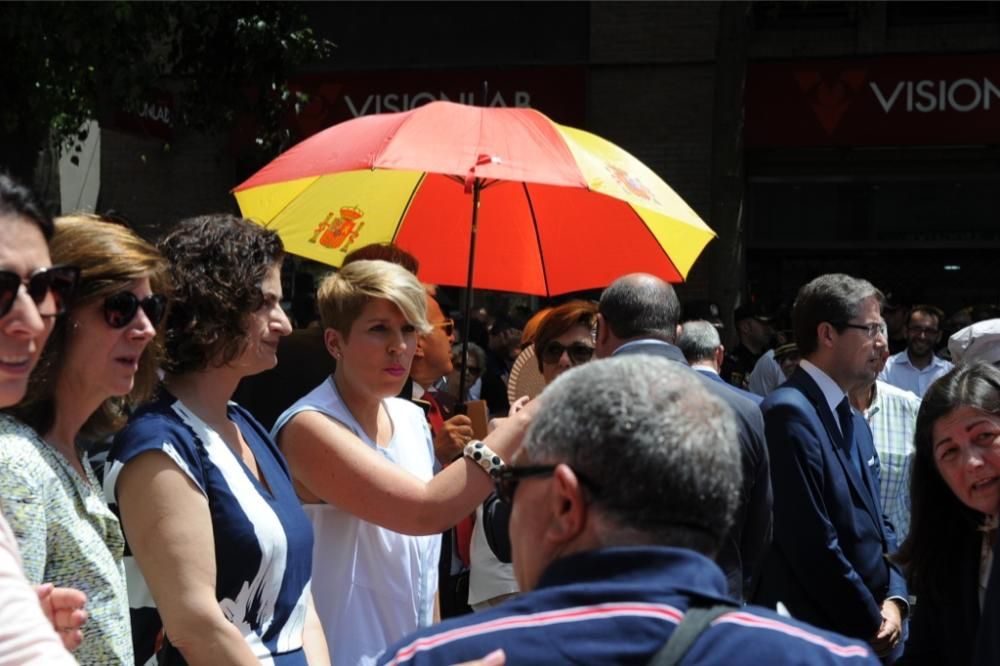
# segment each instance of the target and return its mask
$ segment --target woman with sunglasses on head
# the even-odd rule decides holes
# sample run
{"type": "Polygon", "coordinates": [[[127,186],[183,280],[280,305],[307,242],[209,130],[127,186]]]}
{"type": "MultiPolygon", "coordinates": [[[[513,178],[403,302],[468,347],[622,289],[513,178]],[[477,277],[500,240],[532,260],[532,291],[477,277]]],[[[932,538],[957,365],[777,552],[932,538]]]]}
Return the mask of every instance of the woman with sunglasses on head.
{"type": "Polygon", "coordinates": [[[50,339],[30,380],[25,398],[0,425],[0,490],[4,513],[17,535],[27,577],[36,584],[45,581],[79,589],[87,594],[89,619],[83,629],[84,641],[75,656],[85,664],[132,664],[133,656],[123,564],[124,542],[118,520],[103,501],[103,494],[91,468],[84,446],[121,428],[130,409],[149,396],[155,383],[156,349],[152,344],[166,302],[162,295],[164,263],[156,249],[124,227],[84,215],[58,219],[50,248],[54,262],[80,267],[80,279],[68,311],[54,323],[50,339]]]}
{"type": "Polygon", "coordinates": [[[291,325],[281,306],[283,246],[277,234],[236,216],[218,214],[183,220],[158,245],[169,265],[174,288],[171,311],[165,323],[165,376],[158,398],[135,413],[110,450],[104,492],[119,512],[135,566],[129,570],[132,599],[140,602],[133,610],[137,663],[145,664],[156,652],[159,663],[219,665],[268,663],[278,666],[326,665],[326,647],[310,598],[312,530],[297,498],[286,464],[265,430],[246,410],[230,400],[242,378],[275,367],[279,340],[291,332],[291,325]]]}
{"type": "Polygon", "coordinates": [[[997,525],[1000,514],[1000,369],[982,362],[955,367],[933,383],[923,397],[917,417],[914,439],[915,449],[910,489],[911,517],[909,534],[896,556],[907,574],[910,593],[917,597],[910,622],[909,638],[898,664],[914,664],[967,666],[972,663],[978,628],[982,626],[985,635],[995,634],[997,627],[981,625],[980,616],[998,590],[986,591],[991,565],[995,567],[997,525]]]}
{"type": "MultiPolygon", "coordinates": [[[[52,268],[47,243],[53,232],[53,223],[29,189],[0,172],[0,260],[0,409],[20,402],[27,389],[29,376],[39,358],[58,314],[63,311],[79,271],[71,267],[52,268]]],[[[77,663],[66,650],[78,647],[82,638],[80,627],[86,619],[84,594],[78,590],[54,588],[49,584],[33,590],[22,570],[22,562],[16,539],[7,521],[0,515],[0,612],[0,664],[49,666],[77,663]]],[[[0,425],[7,418],[0,415],[0,425]]]]}
{"type": "Polygon", "coordinates": [[[419,335],[428,332],[426,291],[417,278],[402,267],[382,261],[356,261],[323,280],[317,295],[327,349],[338,362],[332,376],[280,415],[273,432],[286,457],[315,530],[316,542],[313,589],[333,663],[340,665],[372,664],[385,646],[434,620],[440,534],[468,515],[493,487],[488,469],[497,468],[516,451],[530,412],[481,442],[473,441],[465,448],[465,457],[434,475],[434,449],[424,413],[413,403],[397,397],[409,373],[419,335]]]}

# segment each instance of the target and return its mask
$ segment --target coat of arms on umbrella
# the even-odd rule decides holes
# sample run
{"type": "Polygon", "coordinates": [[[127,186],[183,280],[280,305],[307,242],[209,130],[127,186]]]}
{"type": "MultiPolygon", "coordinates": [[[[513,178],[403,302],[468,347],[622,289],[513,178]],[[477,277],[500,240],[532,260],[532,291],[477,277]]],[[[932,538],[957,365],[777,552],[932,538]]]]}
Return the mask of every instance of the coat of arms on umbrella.
{"type": "Polygon", "coordinates": [[[322,246],[332,249],[339,249],[345,254],[358,237],[365,224],[361,219],[365,213],[359,208],[354,206],[352,207],[340,207],[339,213],[329,212],[324,219],[313,231],[313,235],[308,242],[314,244],[318,242],[322,246]]]}

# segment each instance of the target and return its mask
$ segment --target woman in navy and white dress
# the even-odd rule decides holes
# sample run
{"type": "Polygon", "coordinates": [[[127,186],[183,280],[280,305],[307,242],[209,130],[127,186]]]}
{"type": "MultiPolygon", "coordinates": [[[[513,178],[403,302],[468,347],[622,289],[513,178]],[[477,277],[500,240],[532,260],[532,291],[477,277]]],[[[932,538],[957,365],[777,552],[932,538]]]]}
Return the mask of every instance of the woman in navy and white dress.
{"type": "Polygon", "coordinates": [[[119,512],[132,557],[127,562],[137,665],[148,663],[156,652],[160,663],[313,665],[328,664],[325,640],[313,607],[310,589],[312,530],[298,500],[285,462],[265,430],[247,411],[229,401],[241,378],[274,367],[279,339],[290,332],[290,324],[280,305],[282,245],[276,234],[237,217],[218,215],[182,221],[159,247],[170,264],[176,293],[166,324],[166,374],[159,398],[137,412],[116,439],[108,458],[104,492],[119,512]]]}

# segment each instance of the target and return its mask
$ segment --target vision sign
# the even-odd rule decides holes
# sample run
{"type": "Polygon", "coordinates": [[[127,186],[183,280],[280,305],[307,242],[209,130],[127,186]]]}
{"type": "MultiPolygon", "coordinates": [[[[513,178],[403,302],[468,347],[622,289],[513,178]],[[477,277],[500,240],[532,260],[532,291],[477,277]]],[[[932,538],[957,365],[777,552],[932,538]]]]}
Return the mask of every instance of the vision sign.
{"type": "Polygon", "coordinates": [[[893,57],[865,59],[751,63],[747,83],[745,137],[748,147],[988,144],[1000,142],[1000,55],[893,57]]]}
{"type": "Polygon", "coordinates": [[[539,67],[487,70],[404,70],[308,73],[298,76],[290,85],[309,95],[309,101],[293,122],[298,137],[303,138],[341,121],[368,114],[407,111],[432,101],[443,100],[469,104],[481,104],[482,86],[484,81],[488,83],[486,105],[492,107],[529,107],[537,109],[563,124],[580,127],[584,122],[586,81],[586,70],[582,67],[539,67]]]}

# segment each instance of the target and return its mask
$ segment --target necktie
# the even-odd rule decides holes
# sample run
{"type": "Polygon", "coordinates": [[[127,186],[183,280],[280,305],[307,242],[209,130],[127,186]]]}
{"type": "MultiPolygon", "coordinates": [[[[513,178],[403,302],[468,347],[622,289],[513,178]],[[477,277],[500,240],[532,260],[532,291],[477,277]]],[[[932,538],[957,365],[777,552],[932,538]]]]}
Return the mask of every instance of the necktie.
{"type": "Polygon", "coordinates": [[[429,403],[430,407],[427,417],[432,431],[435,435],[443,428],[444,422],[444,418],[439,403],[430,391],[426,391],[422,398],[429,403]]]}
{"type": "Polygon", "coordinates": [[[845,449],[860,475],[864,477],[860,458],[861,458],[854,439],[854,423],[853,414],[847,397],[845,397],[841,403],[837,406],[837,412],[839,419],[841,431],[843,436],[845,449]]]}

